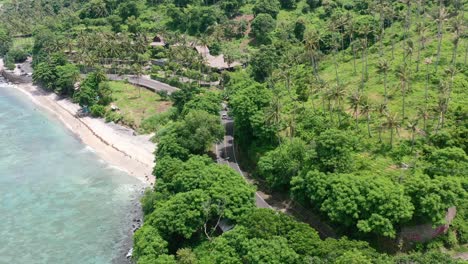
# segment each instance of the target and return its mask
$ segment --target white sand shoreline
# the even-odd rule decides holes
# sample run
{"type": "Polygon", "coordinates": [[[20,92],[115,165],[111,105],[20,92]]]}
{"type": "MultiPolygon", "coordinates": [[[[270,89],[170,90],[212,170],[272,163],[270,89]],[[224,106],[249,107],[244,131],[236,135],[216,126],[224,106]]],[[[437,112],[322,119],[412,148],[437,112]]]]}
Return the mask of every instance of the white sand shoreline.
{"type": "Polygon", "coordinates": [[[32,84],[18,84],[13,86],[19,91],[23,93],[35,104],[40,108],[57,118],[86,145],[93,149],[97,155],[110,165],[120,169],[126,172],[130,175],[140,180],[147,185],[154,185],[154,176],[152,176],[152,170],[154,166],[154,154],[155,144],[149,140],[150,136],[134,136],[132,130],[115,124],[106,123],[101,119],[87,117],[79,118],[75,117],[75,113],[79,109],[78,105],[74,104],[68,99],[62,99],[53,93],[47,93],[40,88],[32,84]]]}

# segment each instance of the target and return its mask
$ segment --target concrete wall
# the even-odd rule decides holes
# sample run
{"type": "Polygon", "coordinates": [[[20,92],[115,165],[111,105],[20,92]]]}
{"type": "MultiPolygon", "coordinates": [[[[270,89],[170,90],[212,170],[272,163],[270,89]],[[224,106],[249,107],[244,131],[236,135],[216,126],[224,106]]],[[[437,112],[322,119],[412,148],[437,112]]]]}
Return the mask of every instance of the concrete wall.
{"type": "Polygon", "coordinates": [[[414,226],[406,227],[402,228],[400,235],[401,238],[407,241],[416,242],[426,242],[442,234],[446,233],[456,214],[456,207],[450,207],[446,215],[446,224],[434,227],[430,224],[426,224],[414,226]]]}

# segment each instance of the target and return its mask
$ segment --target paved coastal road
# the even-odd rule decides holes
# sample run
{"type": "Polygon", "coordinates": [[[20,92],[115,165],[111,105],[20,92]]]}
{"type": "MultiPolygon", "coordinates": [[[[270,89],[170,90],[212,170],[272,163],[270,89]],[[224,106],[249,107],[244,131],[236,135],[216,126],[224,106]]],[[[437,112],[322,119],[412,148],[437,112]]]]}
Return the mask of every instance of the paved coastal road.
{"type": "MultiPolygon", "coordinates": [[[[285,200],[281,198],[272,196],[268,198],[271,204],[267,203],[263,197],[261,192],[256,192],[255,195],[256,206],[260,208],[268,208],[281,211],[288,214],[293,215],[302,221],[307,223],[317,230],[321,238],[333,237],[336,238],[337,236],[333,229],[326,223],[321,221],[319,217],[309,210],[294,202],[295,201],[285,200]]],[[[220,112],[221,117],[225,117],[222,121],[222,123],[225,127],[225,135],[223,141],[216,145],[217,162],[220,164],[226,164],[241,174],[247,182],[251,183],[247,177],[245,172],[242,171],[238,163],[234,143],[234,122],[228,115],[228,111],[224,110],[220,112]]]]}
{"type": "MultiPolygon", "coordinates": [[[[229,166],[238,172],[248,181],[244,172],[240,168],[237,161],[235,149],[234,144],[234,124],[233,120],[227,116],[227,111],[221,111],[221,115],[229,118],[222,119],[222,122],[225,127],[225,135],[223,141],[216,145],[217,159],[218,163],[225,164],[229,166]]],[[[261,196],[258,192],[255,195],[256,202],[256,206],[260,208],[268,208],[273,209],[261,196]]]]}

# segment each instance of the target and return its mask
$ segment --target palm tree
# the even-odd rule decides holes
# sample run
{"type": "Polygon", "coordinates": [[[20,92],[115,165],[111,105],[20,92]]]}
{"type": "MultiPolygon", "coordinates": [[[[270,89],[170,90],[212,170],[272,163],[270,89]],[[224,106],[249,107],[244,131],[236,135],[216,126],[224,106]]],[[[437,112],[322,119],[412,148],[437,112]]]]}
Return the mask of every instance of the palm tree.
{"type": "Polygon", "coordinates": [[[430,117],[429,112],[427,109],[428,108],[419,108],[418,111],[418,117],[422,119],[423,121],[423,129],[426,133],[427,135],[427,121],[430,117]]]}
{"type": "MultiPolygon", "coordinates": [[[[281,130],[280,125],[281,127],[282,118],[281,114],[282,110],[282,103],[279,96],[278,97],[278,93],[273,93],[272,101],[271,102],[269,106],[266,110],[266,121],[270,126],[274,127],[277,133],[281,130]]],[[[277,138],[281,138],[278,136],[277,134],[277,138]]]]}
{"type": "Polygon", "coordinates": [[[440,60],[440,56],[442,40],[443,30],[443,23],[447,20],[448,14],[444,6],[443,5],[443,1],[440,1],[440,5],[438,9],[432,16],[433,19],[437,22],[438,26],[438,32],[437,37],[438,35],[438,40],[437,57],[435,67],[435,72],[437,73],[440,60]]]}
{"type": "Polygon", "coordinates": [[[334,20],[330,20],[328,27],[329,30],[332,34],[331,45],[333,49],[333,54],[332,56],[335,69],[336,81],[338,86],[340,85],[340,81],[338,71],[338,66],[336,58],[338,50],[340,46],[339,37],[340,39],[340,34],[337,32],[339,28],[339,21],[334,20]]]}
{"type": "MultiPolygon", "coordinates": [[[[447,106],[448,101],[448,97],[447,99],[442,93],[439,97],[438,103],[436,107],[436,110],[439,116],[438,121],[437,127],[436,130],[436,134],[439,130],[439,129],[443,128],[445,121],[445,114],[447,110],[448,104],[447,106]]],[[[441,85],[444,86],[444,84],[441,85]]]]}
{"type": "Polygon", "coordinates": [[[334,34],[335,36],[334,40],[332,46],[333,44],[333,60],[335,69],[335,73],[336,77],[337,86],[340,86],[340,80],[338,70],[338,64],[336,59],[337,55],[337,50],[339,46],[339,43],[337,37],[336,39],[336,34],[334,34]]]}
{"type": "MultiPolygon", "coordinates": [[[[384,103],[377,105],[376,109],[375,109],[378,113],[379,114],[379,118],[385,117],[388,115],[388,111],[387,104],[385,101],[384,103]]],[[[384,128],[384,124],[382,123],[381,123],[378,128],[379,136],[379,142],[382,142],[382,138],[381,135],[384,128]]]]}
{"type": "Polygon", "coordinates": [[[411,91],[411,67],[412,61],[413,47],[414,47],[413,43],[410,39],[408,40],[407,41],[406,50],[406,54],[404,64],[406,68],[407,74],[407,91],[411,91]],[[409,62],[407,67],[406,61],[406,58],[409,57],[409,62]]]}
{"type": "Polygon", "coordinates": [[[384,54],[383,55],[384,50],[383,45],[383,41],[385,30],[385,18],[384,14],[385,14],[384,10],[385,10],[387,5],[386,4],[383,0],[379,0],[380,25],[379,44],[379,55],[381,58],[384,54]]]}
{"type": "Polygon", "coordinates": [[[383,59],[384,60],[380,60],[377,65],[378,73],[383,74],[384,76],[384,102],[386,103],[388,99],[387,90],[387,75],[390,68],[389,64],[387,60],[383,59]]]}
{"type": "Polygon", "coordinates": [[[349,40],[350,46],[352,50],[353,54],[353,74],[356,74],[356,48],[357,44],[355,40],[354,41],[355,28],[355,24],[354,19],[351,15],[347,24],[345,30],[348,32],[349,36],[349,40]]]}
{"type": "Polygon", "coordinates": [[[358,129],[358,124],[359,108],[362,103],[362,97],[358,90],[350,96],[348,98],[349,103],[352,110],[353,110],[353,114],[355,118],[356,128],[357,131],[358,129]]]}
{"type": "Polygon", "coordinates": [[[320,77],[318,73],[318,56],[320,51],[319,47],[321,38],[320,39],[320,34],[318,31],[314,30],[307,30],[304,37],[304,42],[307,54],[309,55],[315,76],[317,80],[320,80],[320,77]]]}
{"type": "Polygon", "coordinates": [[[364,84],[367,78],[367,60],[366,56],[367,48],[367,38],[363,39],[361,39],[362,57],[361,60],[362,61],[361,78],[361,84],[360,86],[362,90],[364,88],[364,84]]]}
{"type": "Polygon", "coordinates": [[[427,111],[428,103],[428,94],[429,76],[429,65],[433,64],[432,63],[432,59],[430,58],[426,58],[424,62],[426,65],[426,75],[425,92],[425,103],[426,109],[427,111]]]}
{"type": "Polygon", "coordinates": [[[407,128],[411,130],[411,152],[413,152],[415,140],[415,135],[417,130],[418,120],[417,118],[414,118],[407,124],[407,128]]]}
{"type": "Polygon", "coordinates": [[[364,99],[366,100],[362,100],[361,107],[361,114],[366,116],[366,120],[367,124],[368,135],[371,139],[372,136],[371,134],[370,125],[371,113],[373,109],[372,108],[371,104],[370,104],[368,99],[364,99]]]}
{"type": "Polygon", "coordinates": [[[417,57],[416,72],[420,71],[419,70],[420,60],[421,51],[425,48],[425,45],[427,41],[427,34],[426,36],[427,28],[424,22],[419,22],[417,25],[416,30],[418,33],[419,37],[418,46],[417,57]]]}
{"type": "Polygon", "coordinates": [[[336,111],[338,112],[339,125],[341,125],[341,117],[340,113],[341,109],[341,103],[343,99],[345,96],[345,91],[343,86],[336,86],[332,88],[331,88],[326,91],[325,96],[329,103],[330,119],[332,123],[333,121],[333,111],[335,111],[335,105],[338,105],[338,107],[340,111],[336,111]],[[333,104],[331,104],[331,101],[333,101],[333,104]]]}
{"type": "MultiPolygon", "coordinates": [[[[407,44],[406,42],[408,34],[408,32],[411,26],[411,2],[414,0],[400,0],[402,3],[406,5],[406,12],[405,23],[403,39],[403,43],[404,45],[407,44]]],[[[403,49],[406,49],[404,46],[403,49]]]]}
{"type": "Polygon", "coordinates": [[[454,37],[452,41],[454,46],[453,50],[452,59],[451,61],[452,65],[455,65],[457,55],[458,45],[459,47],[459,42],[464,30],[464,21],[462,17],[460,17],[462,16],[454,18],[451,22],[451,27],[455,34],[454,33],[454,37]]]}
{"type": "Polygon", "coordinates": [[[386,117],[386,121],[383,126],[389,130],[390,130],[390,144],[391,148],[393,146],[394,130],[398,133],[398,129],[400,126],[400,122],[397,117],[398,114],[390,115],[392,114],[387,114],[386,117]]]}
{"type": "Polygon", "coordinates": [[[457,71],[456,67],[452,66],[448,68],[445,71],[447,75],[447,77],[450,77],[450,82],[449,80],[448,88],[446,92],[446,101],[447,99],[446,105],[447,111],[451,97],[451,93],[453,88],[454,77],[457,71]]]}
{"type": "Polygon", "coordinates": [[[368,72],[367,70],[368,68],[367,58],[368,38],[369,34],[373,32],[374,29],[369,24],[365,23],[359,29],[359,33],[364,36],[362,43],[363,47],[363,64],[365,65],[364,69],[363,76],[365,75],[367,79],[368,72]]]}
{"type": "Polygon", "coordinates": [[[398,37],[399,37],[399,34],[396,32],[392,32],[391,38],[392,40],[391,45],[392,61],[395,57],[394,55],[395,47],[395,42],[398,37]]]}
{"type": "Polygon", "coordinates": [[[409,78],[407,70],[405,65],[401,65],[397,70],[397,77],[399,78],[400,82],[400,88],[402,95],[402,119],[404,120],[405,118],[406,96],[408,80],[409,78]]]}
{"type": "Polygon", "coordinates": [[[141,92],[140,79],[143,74],[143,67],[141,63],[139,62],[135,63],[132,66],[134,73],[136,76],[137,83],[138,89],[139,97],[141,97],[141,92]]]}

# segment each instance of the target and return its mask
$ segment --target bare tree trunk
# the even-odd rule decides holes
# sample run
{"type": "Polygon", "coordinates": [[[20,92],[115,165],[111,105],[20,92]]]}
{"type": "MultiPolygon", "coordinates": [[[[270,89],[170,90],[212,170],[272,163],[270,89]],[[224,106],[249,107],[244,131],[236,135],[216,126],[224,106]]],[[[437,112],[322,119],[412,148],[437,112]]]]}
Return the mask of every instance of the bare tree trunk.
{"type": "Polygon", "coordinates": [[[384,100],[385,104],[386,104],[388,100],[387,89],[387,72],[385,69],[384,76],[384,100]]]}
{"type": "Polygon", "coordinates": [[[390,144],[392,148],[393,145],[393,128],[391,128],[391,133],[390,144]]]}
{"type": "Polygon", "coordinates": [[[340,81],[338,71],[338,66],[336,58],[336,48],[334,52],[333,58],[335,69],[336,79],[338,87],[340,85],[340,81]]]}
{"type": "Polygon", "coordinates": [[[367,127],[369,138],[372,138],[370,127],[370,115],[371,114],[367,113],[367,127]]]}
{"type": "MultiPolygon", "coordinates": [[[[357,73],[356,68],[356,50],[354,42],[352,45],[353,55],[353,66],[354,72],[352,73],[356,74],[357,73]]],[[[466,55],[465,58],[466,60],[466,55]]],[[[468,51],[468,48],[467,49],[468,51]]]]}

